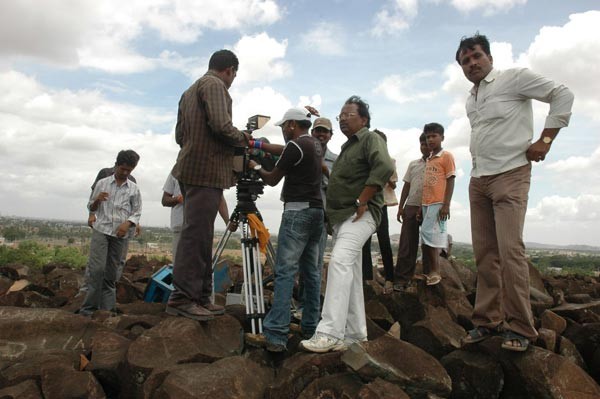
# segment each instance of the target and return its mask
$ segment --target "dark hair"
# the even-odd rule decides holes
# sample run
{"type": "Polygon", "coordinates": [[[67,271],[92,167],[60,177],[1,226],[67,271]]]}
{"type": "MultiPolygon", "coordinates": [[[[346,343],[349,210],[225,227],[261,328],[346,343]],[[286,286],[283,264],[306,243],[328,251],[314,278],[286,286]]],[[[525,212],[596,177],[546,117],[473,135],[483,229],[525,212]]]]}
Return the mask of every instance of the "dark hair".
{"type": "Polygon", "coordinates": [[[420,143],[425,142],[426,142],[426,135],[427,134],[423,133],[419,136],[419,141],[420,143]]]}
{"type": "Polygon", "coordinates": [[[444,128],[441,124],[433,122],[434,123],[429,123],[424,125],[423,132],[425,134],[429,132],[441,134],[439,135],[444,136],[444,128]]]}
{"type": "Polygon", "coordinates": [[[352,96],[346,100],[345,105],[353,104],[357,104],[358,112],[361,117],[367,118],[366,128],[370,128],[370,121],[371,119],[369,111],[369,106],[360,96],[354,95],[352,96]]]}
{"type": "Polygon", "coordinates": [[[485,35],[481,35],[477,31],[474,36],[470,37],[462,37],[457,50],[455,58],[458,63],[460,64],[459,56],[462,51],[473,50],[476,45],[480,45],[481,49],[484,51],[487,56],[491,55],[490,47],[490,43],[485,35]]]}
{"type": "Polygon", "coordinates": [[[140,158],[138,154],[135,151],[131,150],[121,150],[118,154],[117,156],[116,163],[117,166],[122,165],[127,165],[132,167],[136,167],[138,162],[140,158]]]}
{"type": "Polygon", "coordinates": [[[229,50],[224,49],[214,52],[210,59],[208,68],[211,70],[219,71],[219,72],[231,67],[233,67],[237,72],[239,65],[239,61],[237,57],[233,52],[229,50]]]}

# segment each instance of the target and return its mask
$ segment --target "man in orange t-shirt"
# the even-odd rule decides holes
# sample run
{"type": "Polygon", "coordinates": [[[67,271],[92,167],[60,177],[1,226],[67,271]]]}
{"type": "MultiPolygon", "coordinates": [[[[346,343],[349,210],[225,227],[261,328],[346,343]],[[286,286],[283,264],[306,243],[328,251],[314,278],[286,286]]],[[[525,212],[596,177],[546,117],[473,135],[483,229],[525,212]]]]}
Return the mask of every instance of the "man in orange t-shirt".
{"type": "Polygon", "coordinates": [[[447,247],[447,235],[446,222],[450,217],[450,203],[454,189],[455,169],[454,158],[450,152],[443,150],[441,144],[444,139],[444,127],[437,123],[429,123],[424,126],[424,131],[431,153],[426,163],[423,182],[422,219],[421,234],[424,271],[427,277],[427,285],[437,285],[441,280],[439,261],[439,250],[447,247]]]}

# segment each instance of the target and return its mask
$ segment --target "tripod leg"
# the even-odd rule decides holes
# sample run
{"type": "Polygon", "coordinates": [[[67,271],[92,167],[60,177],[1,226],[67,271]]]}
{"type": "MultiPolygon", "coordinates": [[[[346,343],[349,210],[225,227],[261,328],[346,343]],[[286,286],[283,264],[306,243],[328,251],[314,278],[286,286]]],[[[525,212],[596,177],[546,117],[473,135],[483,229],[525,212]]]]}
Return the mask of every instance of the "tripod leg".
{"type": "Polygon", "coordinates": [[[243,260],[244,282],[244,294],[246,309],[246,314],[251,320],[251,329],[253,334],[256,334],[256,328],[254,304],[254,297],[252,279],[252,274],[254,259],[252,253],[251,239],[249,239],[248,231],[249,227],[247,222],[245,219],[242,224],[242,250],[243,260]]]}
{"type": "Polygon", "coordinates": [[[263,326],[262,324],[265,313],[264,294],[263,290],[262,271],[262,266],[260,260],[260,254],[258,246],[258,242],[255,242],[253,252],[254,256],[255,276],[255,283],[257,302],[258,323],[259,333],[263,333],[263,326]]]}
{"type": "Polygon", "coordinates": [[[212,264],[213,272],[219,259],[230,237],[232,232],[229,229],[229,224],[225,233],[221,238],[218,243],[213,256],[212,260],[212,264]]]}

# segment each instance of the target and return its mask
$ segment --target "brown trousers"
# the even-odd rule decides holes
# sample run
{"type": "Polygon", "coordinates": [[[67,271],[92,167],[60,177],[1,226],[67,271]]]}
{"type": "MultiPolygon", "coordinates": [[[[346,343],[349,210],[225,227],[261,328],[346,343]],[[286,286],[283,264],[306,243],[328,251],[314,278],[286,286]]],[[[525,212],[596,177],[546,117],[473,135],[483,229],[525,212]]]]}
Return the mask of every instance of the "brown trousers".
{"type": "Polygon", "coordinates": [[[403,220],[399,244],[397,260],[395,270],[395,280],[402,282],[410,281],[414,275],[416,266],[416,262],[419,246],[419,223],[417,220],[417,214],[420,207],[408,205],[404,209],[403,220]]]}
{"type": "Polygon", "coordinates": [[[209,303],[212,292],[212,251],[214,231],[214,223],[218,210],[222,194],[221,189],[189,185],[185,184],[182,191],[184,196],[184,221],[181,232],[173,272],[173,283],[175,288],[169,299],[169,304],[174,304],[192,301],[202,305],[209,303]]]}
{"type": "Polygon", "coordinates": [[[535,339],[537,335],[533,322],[530,300],[528,264],[525,255],[525,248],[523,240],[523,230],[531,178],[531,163],[500,174],[475,178],[471,178],[469,188],[473,248],[477,267],[477,290],[472,322],[477,326],[494,327],[503,323],[506,328],[530,339],[535,339]]]}

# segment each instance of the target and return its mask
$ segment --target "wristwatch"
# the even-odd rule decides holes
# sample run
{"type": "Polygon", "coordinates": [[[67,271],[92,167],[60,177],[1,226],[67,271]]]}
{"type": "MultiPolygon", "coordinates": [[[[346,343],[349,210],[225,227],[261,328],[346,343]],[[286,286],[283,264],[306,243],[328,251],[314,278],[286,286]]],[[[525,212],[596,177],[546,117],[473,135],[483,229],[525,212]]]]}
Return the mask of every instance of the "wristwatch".
{"type": "Polygon", "coordinates": [[[262,169],[262,165],[260,164],[258,164],[254,166],[253,169],[254,171],[258,171],[262,169]]]}
{"type": "Polygon", "coordinates": [[[355,205],[357,208],[360,207],[368,205],[368,202],[359,202],[361,201],[357,198],[355,201],[355,205]]]}
{"type": "Polygon", "coordinates": [[[545,136],[543,137],[542,138],[543,143],[548,144],[549,144],[554,140],[551,137],[545,136]]]}

